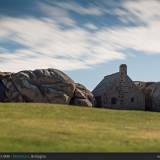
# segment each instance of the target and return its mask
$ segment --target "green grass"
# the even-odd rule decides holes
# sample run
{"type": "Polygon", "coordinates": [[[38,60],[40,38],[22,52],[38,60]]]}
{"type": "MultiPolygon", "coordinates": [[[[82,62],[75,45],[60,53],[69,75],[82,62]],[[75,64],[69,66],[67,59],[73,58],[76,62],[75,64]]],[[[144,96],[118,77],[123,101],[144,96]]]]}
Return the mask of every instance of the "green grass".
{"type": "Polygon", "coordinates": [[[126,111],[88,108],[48,104],[34,104],[24,103],[15,104],[17,103],[4,104],[0,103],[0,152],[14,151],[37,152],[107,152],[153,152],[160,151],[160,113],[137,111],[126,111]]]}

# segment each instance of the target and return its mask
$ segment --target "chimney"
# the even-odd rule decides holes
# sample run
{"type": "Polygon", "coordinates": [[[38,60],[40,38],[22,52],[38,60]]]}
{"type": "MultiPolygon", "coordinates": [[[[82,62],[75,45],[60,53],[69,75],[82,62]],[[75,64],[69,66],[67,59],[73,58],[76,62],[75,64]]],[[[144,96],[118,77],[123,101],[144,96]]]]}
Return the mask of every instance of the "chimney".
{"type": "Polygon", "coordinates": [[[127,65],[125,64],[121,64],[119,68],[120,76],[122,80],[126,80],[125,79],[127,75],[127,65]]]}

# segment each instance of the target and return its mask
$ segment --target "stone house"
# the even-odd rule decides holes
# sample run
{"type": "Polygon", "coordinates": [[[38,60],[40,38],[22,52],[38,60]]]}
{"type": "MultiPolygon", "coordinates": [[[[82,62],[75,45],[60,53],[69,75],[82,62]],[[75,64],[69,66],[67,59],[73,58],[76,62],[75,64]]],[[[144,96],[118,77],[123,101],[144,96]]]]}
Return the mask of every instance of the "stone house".
{"type": "Polygon", "coordinates": [[[127,66],[126,64],[122,64],[121,66],[120,64],[119,72],[115,73],[111,75],[105,76],[103,80],[98,84],[92,92],[95,98],[95,105],[98,107],[103,107],[117,109],[128,109],[145,110],[145,97],[142,91],[140,91],[134,83],[129,77],[127,74],[127,66]]]}

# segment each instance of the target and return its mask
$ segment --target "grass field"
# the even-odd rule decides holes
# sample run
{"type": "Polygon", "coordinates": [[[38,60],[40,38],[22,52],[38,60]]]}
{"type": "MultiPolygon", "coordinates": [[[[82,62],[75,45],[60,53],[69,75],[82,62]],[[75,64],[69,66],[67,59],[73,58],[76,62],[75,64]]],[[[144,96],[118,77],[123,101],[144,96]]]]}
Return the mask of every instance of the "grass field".
{"type": "Polygon", "coordinates": [[[137,111],[125,111],[101,109],[77,107],[60,105],[42,104],[17,104],[13,103],[9,104],[4,104],[0,103],[0,151],[25,151],[29,152],[33,151],[44,152],[89,152],[95,152],[99,151],[104,152],[149,152],[160,151],[160,113],[137,111]]]}

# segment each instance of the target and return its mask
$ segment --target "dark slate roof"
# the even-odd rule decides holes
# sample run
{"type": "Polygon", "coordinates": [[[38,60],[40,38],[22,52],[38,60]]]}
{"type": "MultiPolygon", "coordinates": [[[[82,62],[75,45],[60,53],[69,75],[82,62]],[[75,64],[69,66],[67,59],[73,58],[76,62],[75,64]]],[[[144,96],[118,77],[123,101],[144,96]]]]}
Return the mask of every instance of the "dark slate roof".
{"type": "MultiPolygon", "coordinates": [[[[92,92],[93,93],[98,92],[96,91],[100,92],[99,91],[101,92],[102,90],[106,90],[106,88],[111,88],[109,87],[116,85],[114,84],[118,84],[115,82],[118,82],[120,78],[120,73],[118,72],[115,73],[110,75],[105,76],[101,82],[96,86],[92,92]]],[[[131,80],[129,76],[127,74],[127,79],[132,82],[133,82],[133,86],[137,89],[139,90],[135,83],[131,80]]]]}
{"type": "Polygon", "coordinates": [[[120,76],[119,72],[118,72],[110,75],[105,76],[102,81],[98,84],[92,92],[93,92],[99,88],[106,87],[104,88],[109,87],[112,85],[115,85],[111,83],[113,83],[117,80],[119,80],[119,76],[120,76]]]}

